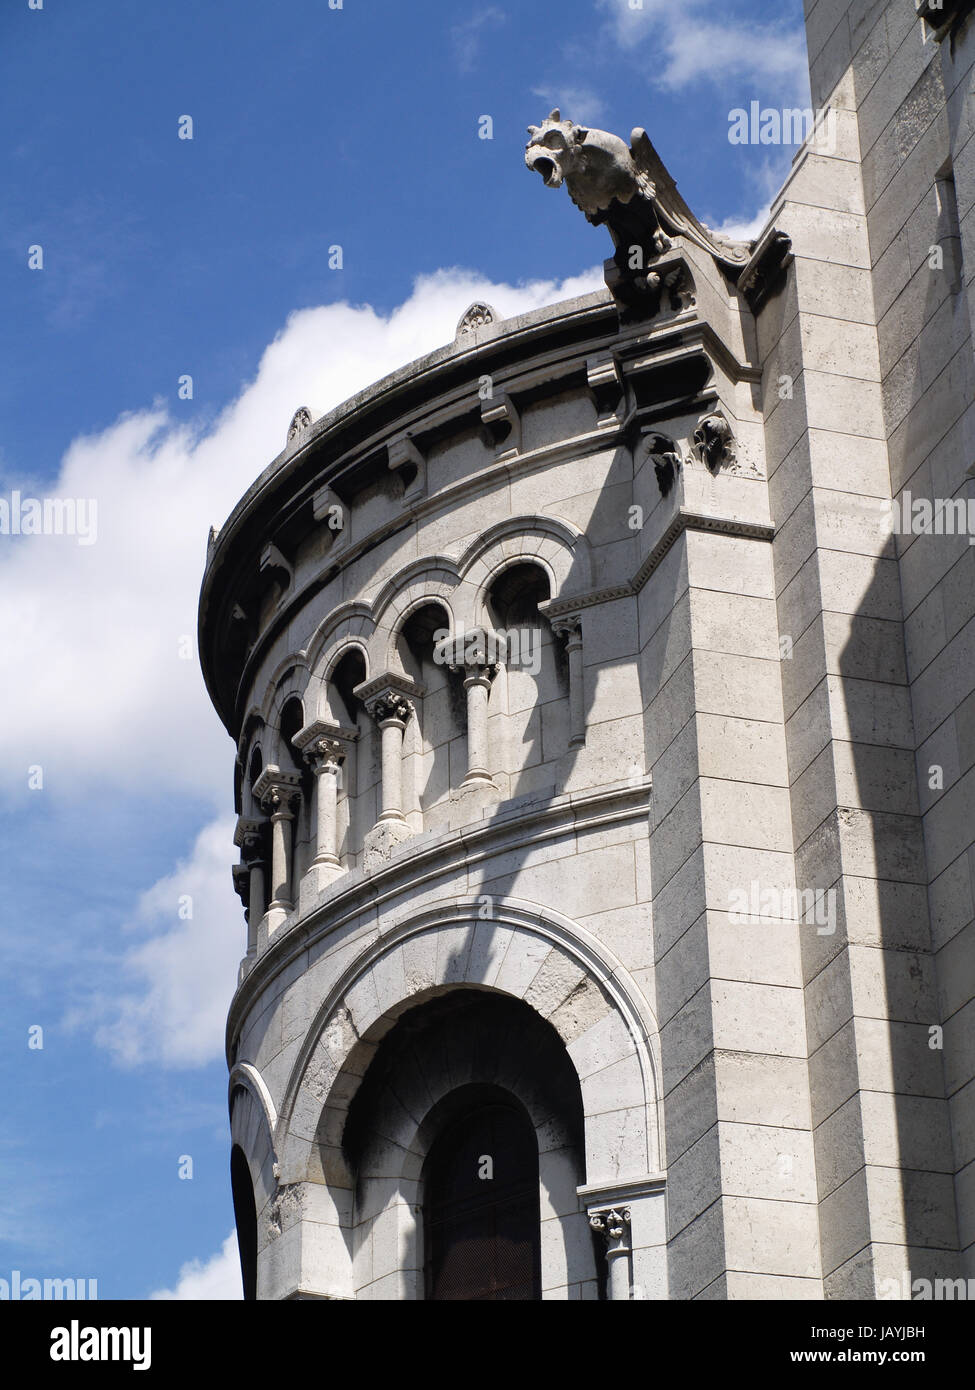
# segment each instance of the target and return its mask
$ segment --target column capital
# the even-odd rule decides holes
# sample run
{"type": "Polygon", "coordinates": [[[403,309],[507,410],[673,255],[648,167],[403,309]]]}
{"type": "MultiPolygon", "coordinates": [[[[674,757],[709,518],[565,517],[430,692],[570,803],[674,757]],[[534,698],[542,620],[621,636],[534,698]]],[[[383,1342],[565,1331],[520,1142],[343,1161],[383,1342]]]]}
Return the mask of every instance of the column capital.
{"type": "Polygon", "coordinates": [[[300,775],[296,772],[285,771],[274,765],[267,765],[253,785],[253,793],[272,819],[282,817],[292,818],[294,804],[300,799],[301,791],[300,775]]]}
{"type": "Polygon", "coordinates": [[[567,647],[571,647],[582,642],[582,617],[580,613],[564,613],[550,618],[550,624],[554,633],[566,642],[567,647]]]}
{"type": "Polygon", "coordinates": [[[608,1242],[623,1242],[630,1224],[630,1210],[628,1206],[618,1206],[588,1207],[589,1224],[593,1229],[602,1233],[608,1242]]]}
{"type": "MultiPolygon", "coordinates": [[[[266,821],[262,819],[239,816],[234,830],[233,843],[244,852],[255,840],[259,841],[266,821]]],[[[247,856],[242,852],[242,858],[247,856]]]]}
{"type": "Polygon", "coordinates": [[[434,661],[438,664],[447,666],[451,672],[464,671],[466,678],[491,680],[500,668],[506,649],[505,639],[493,630],[482,627],[475,627],[446,636],[436,643],[434,650],[434,661]]]}
{"type": "Polygon", "coordinates": [[[323,720],[316,720],[299,731],[292,740],[293,745],[317,776],[328,770],[335,771],[348,756],[351,746],[359,736],[359,730],[323,720]]]}
{"type": "Polygon", "coordinates": [[[387,671],[356,687],[354,693],[364,705],[369,716],[380,725],[392,723],[404,727],[414,712],[412,697],[422,696],[425,688],[403,674],[387,671]]]}

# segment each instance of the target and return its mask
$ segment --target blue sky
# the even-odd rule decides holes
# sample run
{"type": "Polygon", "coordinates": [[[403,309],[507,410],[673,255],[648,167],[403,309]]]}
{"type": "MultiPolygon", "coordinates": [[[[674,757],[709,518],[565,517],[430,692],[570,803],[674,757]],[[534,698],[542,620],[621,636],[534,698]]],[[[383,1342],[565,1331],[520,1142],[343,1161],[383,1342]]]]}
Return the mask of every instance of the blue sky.
{"type": "Polygon", "coordinates": [[[0,15],[0,182],[0,296],[7,328],[0,351],[0,492],[95,499],[98,529],[90,546],[72,536],[0,537],[0,633],[7,659],[0,724],[0,778],[6,850],[0,863],[3,1095],[0,1273],[97,1278],[100,1297],[234,1295],[222,1022],[244,946],[244,920],[231,889],[232,746],[208,705],[192,647],[206,535],[282,445],[291,413],[304,403],[317,415],[386,372],[451,338],[458,316],[476,296],[511,314],[597,286],[610,239],[523,167],[525,128],[560,103],[564,115],[624,134],[643,124],[697,215],[726,229],[752,226],[787,172],[792,149],[728,144],[732,107],[808,105],[800,0],[769,7],[756,1],[574,0],[532,6],[425,0],[275,0],[42,0],[7,0],[0,15]],[[342,246],[343,269],[328,269],[328,247],[342,246]],[[43,1026],[43,1049],[28,1049],[28,1029],[43,1026]],[[193,376],[192,400],[176,397],[182,375],[193,376]],[[43,247],[43,269],[28,269],[30,246],[43,247]],[[493,140],[478,139],[480,116],[491,115],[493,140]],[[177,138],[183,115],[193,117],[193,140],[177,138]],[[193,1179],[178,1178],[181,1156],[193,1158],[193,1179]]]}

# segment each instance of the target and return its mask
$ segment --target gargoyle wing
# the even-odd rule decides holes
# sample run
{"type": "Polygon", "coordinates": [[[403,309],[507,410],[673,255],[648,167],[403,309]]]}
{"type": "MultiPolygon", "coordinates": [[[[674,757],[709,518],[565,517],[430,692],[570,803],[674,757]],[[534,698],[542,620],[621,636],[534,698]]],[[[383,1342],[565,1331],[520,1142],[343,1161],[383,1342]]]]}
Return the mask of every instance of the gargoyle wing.
{"type": "Polygon", "coordinates": [[[721,264],[730,270],[739,270],[749,258],[754,243],[734,241],[710,230],[695,217],[679,192],[674,181],[643,128],[637,127],[631,131],[630,152],[636,166],[649,183],[648,196],[652,199],[661,225],[670,235],[682,235],[708,252],[721,264]]]}

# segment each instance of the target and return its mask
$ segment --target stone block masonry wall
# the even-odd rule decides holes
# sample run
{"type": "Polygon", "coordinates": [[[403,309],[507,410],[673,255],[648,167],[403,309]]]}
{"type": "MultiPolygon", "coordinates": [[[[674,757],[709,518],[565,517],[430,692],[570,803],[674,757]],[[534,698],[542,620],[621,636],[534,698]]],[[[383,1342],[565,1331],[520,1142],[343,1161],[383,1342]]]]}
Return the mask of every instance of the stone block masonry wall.
{"type": "Polygon", "coordinates": [[[862,168],[863,204],[876,325],[880,390],[891,487],[902,518],[917,502],[929,503],[935,521],[929,535],[902,527],[894,545],[903,619],[903,677],[909,695],[934,971],[919,994],[914,1047],[904,1056],[904,1072],[920,1084],[922,1069],[936,1085],[934,1058],[921,1058],[926,1028],[940,1028],[943,1075],[950,1117],[950,1135],[939,1133],[940,1167],[953,1173],[964,1274],[975,1274],[975,1051],[975,919],[972,840],[975,754],[970,728],[975,699],[975,558],[966,517],[975,496],[969,470],[975,458],[975,373],[973,369],[971,280],[975,274],[975,156],[972,75],[975,62],[975,28],[970,17],[941,41],[908,2],[835,7],[821,0],[808,12],[814,102],[841,99],[856,116],[862,168]],[[962,528],[938,526],[955,505],[966,519],[962,528]]]}

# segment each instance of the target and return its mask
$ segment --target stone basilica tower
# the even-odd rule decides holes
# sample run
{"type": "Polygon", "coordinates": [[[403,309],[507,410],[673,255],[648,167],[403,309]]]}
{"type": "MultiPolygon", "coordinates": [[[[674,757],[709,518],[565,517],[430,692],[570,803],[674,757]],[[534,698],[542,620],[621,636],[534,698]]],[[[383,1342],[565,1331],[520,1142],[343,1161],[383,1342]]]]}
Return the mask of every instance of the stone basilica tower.
{"type": "Polygon", "coordinates": [[[909,486],[968,498],[972,432],[934,424],[971,416],[973,370],[963,232],[950,219],[975,201],[950,170],[963,139],[946,95],[968,77],[975,48],[959,4],[939,30],[906,3],[851,6],[818,0],[808,18],[815,98],[836,121],[833,144],[806,142],[757,242],[720,240],[692,216],[642,130],[626,141],[552,116],[532,131],[525,162],[612,235],[606,290],[504,322],[484,303],[469,307],[451,344],[405,367],[316,422],[299,410],[282,451],[211,540],[200,608],[201,653],[211,697],[236,742],[237,886],[247,910],[247,944],[228,1024],[234,1195],[246,1295],[266,1299],[624,1299],[876,1297],[901,1277],[963,1274],[974,1236],[971,821],[960,800],[975,748],[960,715],[975,688],[975,659],[950,648],[975,609],[972,552],[965,537],[891,535],[889,502],[909,486]],[[948,369],[909,354],[933,314],[948,369]],[[881,241],[915,208],[900,260],[881,271],[881,241]],[[947,247],[948,271],[924,270],[914,245],[947,247]],[[920,290],[883,329],[917,259],[920,290]],[[911,615],[949,587],[954,601],[921,622],[911,615]],[[912,178],[877,212],[884,187],[906,167],[912,178]],[[946,766],[947,790],[933,794],[925,769],[946,766]],[[918,86],[932,113],[921,144],[918,86]]]}

